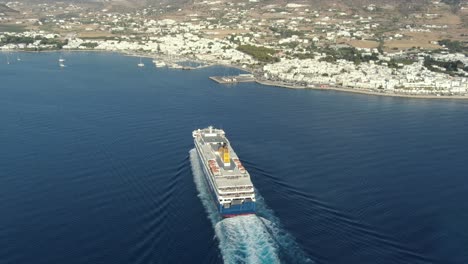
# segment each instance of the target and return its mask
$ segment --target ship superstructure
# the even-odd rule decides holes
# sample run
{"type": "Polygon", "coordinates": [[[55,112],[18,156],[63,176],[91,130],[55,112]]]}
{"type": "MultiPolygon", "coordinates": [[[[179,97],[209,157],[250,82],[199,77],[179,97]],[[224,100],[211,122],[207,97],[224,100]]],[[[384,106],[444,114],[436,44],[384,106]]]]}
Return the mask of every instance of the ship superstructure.
{"type": "Polygon", "coordinates": [[[223,217],[230,217],[238,215],[251,214],[255,213],[255,194],[253,185],[249,174],[240,161],[237,155],[232,148],[223,130],[211,127],[195,130],[192,134],[194,138],[195,147],[200,158],[207,183],[209,187],[216,206],[223,217]]]}

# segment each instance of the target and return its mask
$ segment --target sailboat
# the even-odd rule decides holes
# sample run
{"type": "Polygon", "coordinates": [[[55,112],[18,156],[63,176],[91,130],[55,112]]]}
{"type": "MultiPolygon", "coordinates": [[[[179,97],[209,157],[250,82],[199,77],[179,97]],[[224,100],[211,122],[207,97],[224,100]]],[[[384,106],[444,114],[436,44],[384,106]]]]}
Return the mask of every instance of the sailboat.
{"type": "Polygon", "coordinates": [[[143,62],[142,64],[142,59],[140,56],[140,63],[138,63],[138,67],[144,67],[145,66],[143,62]]]}
{"type": "Polygon", "coordinates": [[[62,69],[63,68],[67,66],[64,64],[65,59],[60,55],[59,60],[58,58],[59,65],[62,69]]]}
{"type": "Polygon", "coordinates": [[[9,58],[8,53],[6,53],[7,63],[8,64],[10,64],[10,62],[9,58]]]}
{"type": "Polygon", "coordinates": [[[20,59],[19,55],[17,55],[17,61],[21,61],[21,57],[20,59]]]}

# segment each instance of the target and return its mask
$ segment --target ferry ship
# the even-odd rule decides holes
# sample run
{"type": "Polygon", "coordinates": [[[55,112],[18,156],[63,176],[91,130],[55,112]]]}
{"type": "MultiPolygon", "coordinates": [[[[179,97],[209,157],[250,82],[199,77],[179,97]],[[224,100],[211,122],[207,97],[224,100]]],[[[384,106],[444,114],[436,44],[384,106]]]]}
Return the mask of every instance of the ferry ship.
{"type": "Polygon", "coordinates": [[[192,132],[195,146],[201,162],[204,173],[205,179],[209,187],[210,192],[216,207],[222,217],[232,217],[240,215],[253,214],[255,213],[256,202],[254,188],[249,174],[240,161],[237,155],[232,148],[223,130],[210,127],[203,129],[199,129],[192,132]]]}

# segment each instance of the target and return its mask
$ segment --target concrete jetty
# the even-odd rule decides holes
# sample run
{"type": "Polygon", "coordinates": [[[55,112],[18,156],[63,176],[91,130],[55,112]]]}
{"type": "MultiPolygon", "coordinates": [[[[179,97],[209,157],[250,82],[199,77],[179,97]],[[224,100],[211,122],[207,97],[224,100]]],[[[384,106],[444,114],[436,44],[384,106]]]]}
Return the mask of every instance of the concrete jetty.
{"type": "Polygon", "coordinates": [[[212,80],[219,83],[224,84],[231,84],[245,82],[255,82],[255,79],[253,75],[251,74],[238,74],[240,75],[230,76],[214,76],[208,77],[212,80]]]}

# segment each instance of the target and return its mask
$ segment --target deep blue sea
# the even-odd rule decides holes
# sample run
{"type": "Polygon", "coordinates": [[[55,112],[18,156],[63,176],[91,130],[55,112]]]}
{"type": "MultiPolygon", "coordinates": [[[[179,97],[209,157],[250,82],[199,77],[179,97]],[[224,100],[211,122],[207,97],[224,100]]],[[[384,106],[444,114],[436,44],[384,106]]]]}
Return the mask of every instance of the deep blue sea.
{"type": "Polygon", "coordinates": [[[362,264],[397,263],[429,263],[468,264],[468,100],[425,100],[372,96],[331,91],[293,90],[252,84],[220,85],[209,80],[208,76],[235,73],[239,70],[216,67],[190,71],[155,68],[149,59],[143,59],[147,67],[137,68],[138,58],[109,53],[62,53],[67,68],[58,67],[59,53],[18,53],[9,53],[10,65],[6,64],[6,53],[0,53],[0,264],[29,264],[208,263],[358,263],[362,264]],[[251,176],[258,193],[260,210],[258,216],[220,220],[208,205],[191,136],[192,130],[209,125],[223,128],[251,176]]]}

